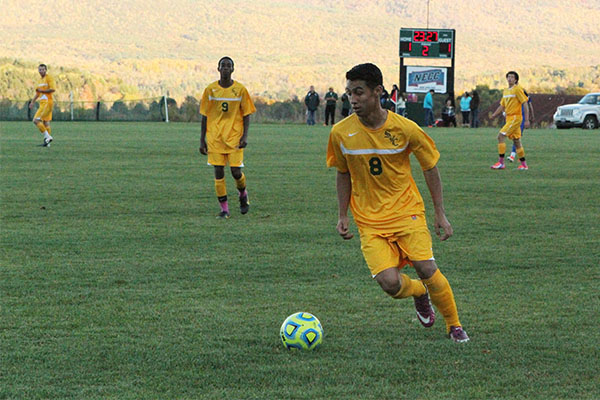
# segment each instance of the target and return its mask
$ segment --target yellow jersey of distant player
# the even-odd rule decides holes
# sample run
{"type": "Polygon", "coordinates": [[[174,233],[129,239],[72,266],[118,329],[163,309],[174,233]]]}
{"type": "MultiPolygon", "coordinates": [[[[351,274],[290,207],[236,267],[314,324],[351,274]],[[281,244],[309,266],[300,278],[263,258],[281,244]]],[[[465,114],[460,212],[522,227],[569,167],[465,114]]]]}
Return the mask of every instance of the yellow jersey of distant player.
{"type": "Polygon", "coordinates": [[[209,152],[213,152],[225,154],[236,151],[243,133],[243,117],[254,113],[256,109],[249,95],[247,90],[241,83],[234,81],[233,85],[227,88],[222,88],[217,80],[208,86],[204,91],[201,102],[200,113],[207,117],[207,128],[206,139],[209,152]]]}
{"type": "Polygon", "coordinates": [[[330,134],[327,153],[327,167],[336,167],[339,172],[349,172],[351,176],[352,190],[350,206],[355,222],[359,228],[379,231],[394,232],[402,228],[407,217],[424,214],[424,203],[412,175],[409,156],[413,152],[423,170],[428,170],[436,166],[440,156],[434,142],[416,123],[389,111],[386,121],[382,127],[376,130],[372,130],[364,126],[355,114],[334,125],[330,134]]]}
{"type": "MultiPolygon", "coordinates": [[[[47,90],[52,89],[56,90],[54,79],[47,73],[44,77],[39,80],[36,89],[47,90]]],[[[53,102],[53,93],[40,93],[38,100],[42,102],[53,102]]]]}
{"type": "Polygon", "coordinates": [[[500,104],[504,107],[504,110],[507,116],[519,115],[521,117],[522,113],[521,105],[529,100],[525,94],[523,88],[516,84],[512,88],[504,89],[502,99],[500,104]]]}

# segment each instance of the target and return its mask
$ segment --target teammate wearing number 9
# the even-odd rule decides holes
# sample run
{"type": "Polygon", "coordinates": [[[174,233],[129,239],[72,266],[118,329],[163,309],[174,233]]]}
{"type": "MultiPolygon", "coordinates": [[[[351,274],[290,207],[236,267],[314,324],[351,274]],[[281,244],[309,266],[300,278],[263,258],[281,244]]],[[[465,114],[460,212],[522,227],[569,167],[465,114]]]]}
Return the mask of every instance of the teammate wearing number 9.
{"type": "Polygon", "coordinates": [[[247,145],[248,130],[250,123],[250,115],[256,111],[255,107],[245,87],[240,83],[231,78],[234,68],[234,61],[229,57],[223,57],[219,60],[218,67],[220,79],[212,83],[204,90],[200,106],[201,122],[200,153],[208,156],[208,164],[214,166],[215,182],[215,189],[221,210],[217,217],[226,219],[230,216],[227,198],[227,192],[224,174],[224,168],[228,163],[239,193],[240,210],[243,215],[249,211],[248,193],[246,187],[246,178],[241,169],[244,165],[243,161],[244,149],[247,145]]]}
{"type": "Polygon", "coordinates": [[[426,224],[424,202],[412,177],[409,156],[412,152],[420,164],[435,207],[435,231],[442,241],[448,239],[454,231],[445,214],[441,179],[436,165],[440,156],[432,139],[415,123],[399,115],[381,108],[379,99],[383,89],[382,72],[373,64],[359,64],[346,73],[347,84],[346,88],[354,113],[334,126],[330,133],[327,154],[327,166],[337,168],[338,225],[336,230],[345,239],[351,239],[348,214],[350,208],[359,231],[362,253],[373,277],[387,294],[396,299],[413,297],[418,318],[425,327],[433,326],[435,314],[431,301],[444,317],[448,336],[456,342],[467,342],[469,338],[460,323],[453,293],[448,281],[437,267],[433,254],[431,236],[426,224]],[[401,271],[406,264],[412,265],[420,279],[412,279],[401,271]]]}

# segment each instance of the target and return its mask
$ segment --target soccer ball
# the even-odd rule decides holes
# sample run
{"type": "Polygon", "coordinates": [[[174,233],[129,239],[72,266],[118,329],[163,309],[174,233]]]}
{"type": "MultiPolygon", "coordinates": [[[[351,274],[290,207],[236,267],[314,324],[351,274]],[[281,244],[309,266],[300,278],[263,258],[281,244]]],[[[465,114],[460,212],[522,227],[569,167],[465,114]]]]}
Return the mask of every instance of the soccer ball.
{"type": "Polygon", "coordinates": [[[313,315],[307,312],[298,312],[287,317],[280,328],[280,336],[284,346],[288,349],[312,350],[316,348],[321,344],[323,337],[323,329],[319,320],[313,315]]]}

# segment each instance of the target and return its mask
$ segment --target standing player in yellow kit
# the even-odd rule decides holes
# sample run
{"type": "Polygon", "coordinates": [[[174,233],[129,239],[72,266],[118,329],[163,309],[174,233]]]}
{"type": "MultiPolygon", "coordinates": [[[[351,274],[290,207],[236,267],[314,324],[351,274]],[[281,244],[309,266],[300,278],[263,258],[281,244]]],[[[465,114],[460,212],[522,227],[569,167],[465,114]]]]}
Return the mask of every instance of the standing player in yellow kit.
{"type": "Polygon", "coordinates": [[[54,80],[47,72],[47,66],[41,63],[38,67],[38,71],[41,77],[36,87],[36,92],[34,97],[29,104],[29,108],[32,109],[37,99],[39,99],[39,107],[33,119],[33,122],[44,136],[44,140],[41,146],[49,146],[52,141],[50,122],[52,119],[53,95],[56,89],[54,80]]]}
{"type": "Polygon", "coordinates": [[[504,90],[502,98],[499,106],[490,118],[493,119],[503,111],[506,115],[506,123],[501,129],[498,135],[498,148],[499,158],[497,162],[490,167],[493,169],[505,169],[505,163],[504,161],[506,149],[506,137],[512,140],[515,146],[515,150],[521,163],[517,168],[519,170],[528,170],[528,166],[525,159],[525,152],[521,142],[522,131],[520,126],[524,120],[523,127],[530,128],[529,113],[529,106],[522,107],[523,104],[527,103],[528,98],[523,89],[518,83],[519,79],[518,73],[514,71],[509,71],[506,75],[506,77],[509,88],[504,90]]]}
{"type": "Polygon", "coordinates": [[[424,327],[431,327],[435,319],[434,304],[444,317],[448,336],[456,343],[468,342],[469,338],[460,322],[452,290],[447,280],[437,267],[433,254],[431,237],[425,218],[424,204],[411,173],[409,156],[412,152],[419,162],[432,198],[435,210],[435,231],[444,241],[454,233],[444,211],[441,179],[436,165],[440,155],[432,139],[412,121],[382,108],[379,100],[384,87],[381,71],[373,64],[359,64],[346,73],[347,84],[346,90],[355,113],[334,126],[330,134],[327,152],[327,166],[337,168],[336,184],[339,209],[337,231],[345,240],[353,237],[349,230],[348,208],[350,208],[359,231],[363,255],[373,277],[387,294],[394,298],[413,297],[418,318],[424,327]],[[421,280],[412,279],[400,270],[407,264],[412,264],[421,280]]]}
{"type": "Polygon", "coordinates": [[[234,61],[229,57],[224,57],[219,60],[218,67],[220,79],[210,84],[204,91],[201,102],[200,111],[202,115],[200,146],[199,150],[201,154],[208,155],[208,164],[214,166],[216,194],[221,208],[218,218],[228,219],[230,215],[227,198],[227,192],[224,174],[225,165],[229,164],[232,176],[235,180],[239,194],[240,210],[243,215],[249,211],[249,202],[245,176],[241,169],[243,165],[243,150],[247,145],[247,140],[251,114],[256,110],[247,90],[241,83],[232,80],[231,76],[234,71],[234,61]]]}

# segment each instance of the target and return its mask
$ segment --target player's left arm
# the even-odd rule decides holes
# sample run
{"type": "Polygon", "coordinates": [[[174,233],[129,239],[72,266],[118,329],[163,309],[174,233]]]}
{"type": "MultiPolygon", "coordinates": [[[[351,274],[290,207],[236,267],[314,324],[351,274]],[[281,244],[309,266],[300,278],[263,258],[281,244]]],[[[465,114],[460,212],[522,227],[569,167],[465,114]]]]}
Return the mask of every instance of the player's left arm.
{"type": "Polygon", "coordinates": [[[443,241],[447,239],[453,235],[453,229],[445,214],[445,211],[443,199],[443,192],[441,179],[437,165],[432,168],[423,171],[424,177],[431,195],[434,207],[435,213],[434,228],[437,235],[443,241]]]}
{"type": "Polygon", "coordinates": [[[241,149],[246,147],[247,145],[247,140],[250,123],[250,115],[247,115],[243,117],[243,133],[238,146],[241,149]]]}
{"type": "Polygon", "coordinates": [[[536,121],[535,120],[533,105],[532,104],[530,100],[527,104],[528,104],[528,107],[525,107],[529,109],[529,120],[532,122],[536,121]]]}
{"type": "Polygon", "coordinates": [[[526,128],[530,128],[530,119],[529,106],[527,103],[526,106],[524,108],[524,127],[526,128]]]}

